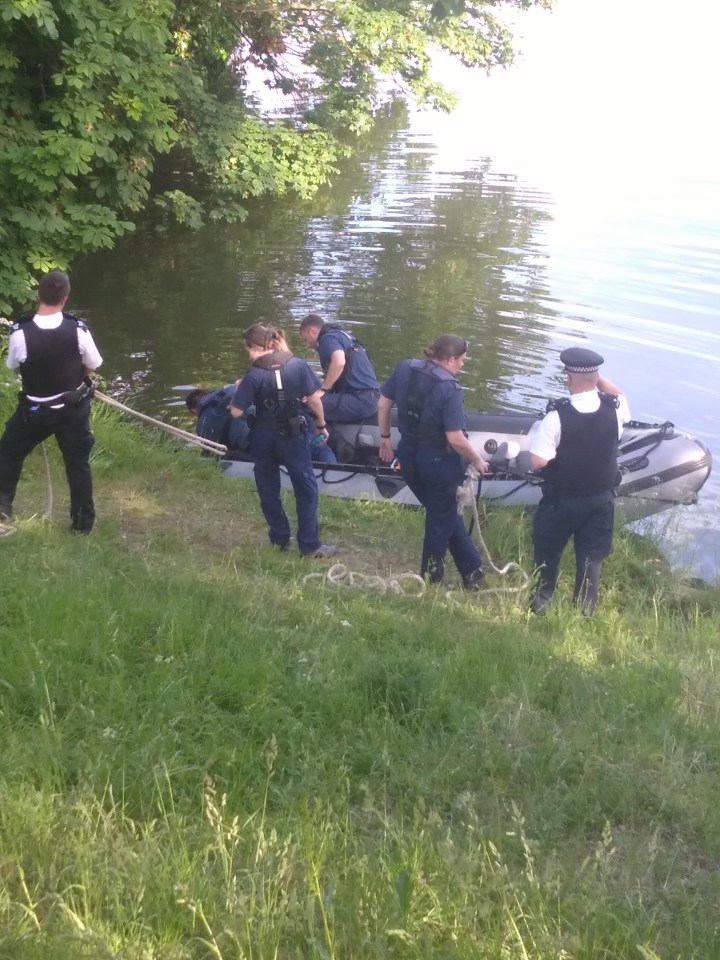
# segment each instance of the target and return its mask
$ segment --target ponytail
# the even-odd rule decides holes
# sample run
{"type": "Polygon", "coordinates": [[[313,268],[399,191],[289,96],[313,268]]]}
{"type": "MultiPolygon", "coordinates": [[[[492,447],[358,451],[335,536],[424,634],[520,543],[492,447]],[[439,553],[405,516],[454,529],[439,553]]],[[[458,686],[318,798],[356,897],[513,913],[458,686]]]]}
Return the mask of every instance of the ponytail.
{"type": "Polygon", "coordinates": [[[255,323],[243,332],[243,340],[246,346],[253,346],[265,350],[276,350],[285,348],[285,339],[283,333],[271,326],[259,323],[255,323]]]}
{"type": "Polygon", "coordinates": [[[461,356],[467,352],[469,346],[467,341],[457,335],[451,334],[442,334],[434,342],[424,349],[424,353],[426,357],[432,360],[438,361],[461,356]]]}

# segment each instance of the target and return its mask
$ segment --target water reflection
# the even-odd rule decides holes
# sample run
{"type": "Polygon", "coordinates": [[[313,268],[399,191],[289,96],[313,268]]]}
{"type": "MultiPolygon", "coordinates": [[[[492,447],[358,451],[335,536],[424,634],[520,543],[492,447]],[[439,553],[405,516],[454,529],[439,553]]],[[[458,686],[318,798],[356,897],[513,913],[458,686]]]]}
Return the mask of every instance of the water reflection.
{"type": "Polygon", "coordinates": [[[337,185],[310,203],[274,203],[255,208],[245,225],[155,236],[148,229],[112,252],[90,257],[74,271],[75,303],[91,321],[107,356],[107,370],[130,388],[146,408],[162,404],[171,383],[226,381],[239,373],[244,360],[239,347],[239,331],[260,319],[294,330],[297,321],[310,309],[354,327],[372,354],[381,376],[405,355],[418,352],[442,330],[453,329],[473,343],[466,381],[472,406],[525,406],[538,398],[532,377],[544,360],[546,334],[537,319],[552,315],[545,276],[546,254],[536,238],[541,225],[551,217],[548,198],[519,187],[514,178],[495,174],[488,159],[464,173],[443,173],[434,166],[436,148],[429,137],[409,134],[402,113],[389,115],[361,157],[348,165],[337,185]],[[523,357],[522,376],[518,376],[518,357],[523,357]]]}

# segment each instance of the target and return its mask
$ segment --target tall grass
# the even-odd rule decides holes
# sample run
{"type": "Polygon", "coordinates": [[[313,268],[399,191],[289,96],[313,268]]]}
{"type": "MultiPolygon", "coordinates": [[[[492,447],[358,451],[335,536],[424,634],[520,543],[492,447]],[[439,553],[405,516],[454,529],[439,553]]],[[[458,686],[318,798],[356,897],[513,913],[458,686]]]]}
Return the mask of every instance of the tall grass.
{"type": "MultiPolygon", "coordinates": [[[[720,729],[718,593],[672,577],[645,541],[620,532],[617,551],[605,567],[603,600],[596,620],[584,621],[568,602],[566,581],[549,616],[532,620],[522,594],[484,597],[430,590],[421,600],[319,586],[302,578],[318,566],[268,548],[252,484],[222,478],[211,463],[98,409],[94,468],[100,522],[91,538],[70,537],[62,466],[52,449],[53,519],[41,518],[47,491],[41,458],[30,457],[17,499],[17,533],[0,541],[3,575],[0,586],[0,956],[9,958],[176,960],[296,958],[645,958],[711,958],[720,955],[718,894],[720,729]]],[[[416,568],[422,525],[420,514],[384,505],[321,501],[321,524],[351,568],[388,575],[416,568]]],[[[483,524],[491,550],[502,561],[528,557],[527,520],[498,509],[483,524]]]]}

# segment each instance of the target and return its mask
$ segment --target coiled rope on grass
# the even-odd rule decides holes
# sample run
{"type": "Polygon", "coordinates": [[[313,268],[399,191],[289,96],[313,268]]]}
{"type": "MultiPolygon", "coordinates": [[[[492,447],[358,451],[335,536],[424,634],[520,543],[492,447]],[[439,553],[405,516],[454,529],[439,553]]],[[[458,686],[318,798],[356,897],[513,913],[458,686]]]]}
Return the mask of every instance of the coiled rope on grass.
{"type": "Polygon", "coordinates": [[[332,587],[349,589],[376,590],[384,594],[388,593],[416,598],[422,597],[426,589],[426,582],[417,574],[410,572],[400,574],[395,577],[382,577],[378,575],[370,575],[352,571],[343,563],[335,563],[325,572],[315,572],[305,575],[302,580],[303,584],[318,581],[332,587]],[[405,584],[414,585],[417,589],[412,592],[405,584]]]}
{"type": "MultiPolygon", "coordinates": [[[[302,580],[303,584],[315,582],[338,588],[366,590],[376,590],[384,594],[390,593],[418,598],[423,596],[427,587],[426,581],[416,573],[404,573],[397,576],[385,578],[378,575],[369,575],[349,570],[345,564],[336,563],[325,572],[315,572],[305,575],[302,580]],[[405,582],[418,585],[418,592],[411,592],[404,587],[405,582]]],[[[466,509],[472,509],[479,549],[486,568],[500,577],[516,570],[522,577],[522,583],[515,587],[503,587],[487,588],[471,591],[474,597],[493,594],[520,593],[528,589],[530,582],[530,577],[517,562],[509,562],[500,568],[495,564],[480,531],[480,523],[474,484],[479,478],[477,473],[471,467],[464,482],[458,489],[458,512],[462,513],[466,509]]]]}

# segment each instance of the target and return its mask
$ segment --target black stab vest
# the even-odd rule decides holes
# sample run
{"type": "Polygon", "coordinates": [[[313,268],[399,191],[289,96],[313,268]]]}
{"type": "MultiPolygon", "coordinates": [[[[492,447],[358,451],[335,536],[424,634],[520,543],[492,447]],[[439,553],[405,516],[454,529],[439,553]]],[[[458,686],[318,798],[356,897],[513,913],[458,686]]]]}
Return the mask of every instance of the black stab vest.
{"type": "Polygon", "coordinates": [[[452,382],[460,389],[459,385],[453,375],[443,367],[430,361],[412,360],[406,395],[403,404],[398,406],[398,427],[405,442],[414,445],[421,442],[441,448],[447,446],[447,438],[442,420],[438,420],[426,412],[426,402],[437,385],[442,382],[452,382]]]}
{"type": "Polygon", "coordinates": [[[27,352],[26,360],[20,366],[20,370],[24,392],[34,397],[51,397],[77,388],[83,380],[84,370],[78,342],[78,326],[83,323],[72,314],[64,312],[61,324],[56,329],[44,330],[36,325],[30,315],[18,319],[18,325],[24,334],[27,352]]]}
{"type": "Polygon", "coordinates": [[[262,355],[253,361],[253,366],[262,369],[267,374],[259,388],[256,400],[256,422],[260,425],[267,426],[283,425],[290,417],[297,416],[299,409],[297,391],[292,374],[292,361],[298,359],[291,353],[280,351],[262,355]],[[278,390],[275,371],[280,370],[282,389],[278,390]]]}
{"type": "Polygon", "coordinates": [[[617,398],[600,392],[600,406],[596,411],[589,413],[579,413],[567,397],[553,405],[560,418],[561,428],[561,438],[555,456],[543,470],[543,478],[558,494],[573,497],[591,495],[612,490],[617,485],[617,457],[618,441],[617,398]]]}

